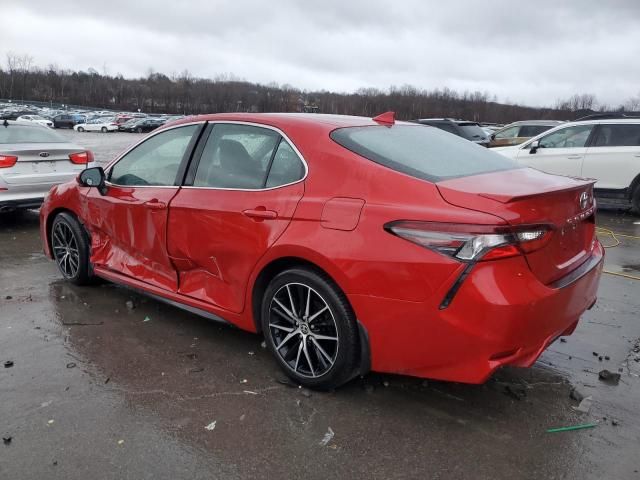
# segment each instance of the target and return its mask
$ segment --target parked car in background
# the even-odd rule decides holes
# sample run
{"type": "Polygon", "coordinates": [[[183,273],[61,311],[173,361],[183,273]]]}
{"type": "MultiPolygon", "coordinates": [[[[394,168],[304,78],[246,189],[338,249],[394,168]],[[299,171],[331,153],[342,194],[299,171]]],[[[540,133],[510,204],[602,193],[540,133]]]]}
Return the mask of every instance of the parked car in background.
{"type": "Polygon", "coordinates": [[[592,181],[562,177],[519,166],[511,160],[435,128],[395,121],[391,111],[374,119],[320,114],[220,114],[187,118],[157,130],[103,168],[86,169],[77,179],[52,190],[40,212],[41,237],[46,255],[55,260],[64,279],[77,284],[89,283],[93,275],[138,289],[195,313],[264,335],[266,345],[280,367],[300,385],[331,389],[369,370],[480,384],[502,365],[530,366],[558,336],[571,334],[583,312],[595,303],[604,252],[595,235],[592,181]]]}
{"type": "Polygon", "coordinates": [[[36,123],[43,126],[49,127],[53,127],[53,121],[49,120],[38,115],[23,115],[18,117],[17,117],[16,121],[19,122],[36,123]]]}
{"type": "Polygon", "coordinates": [[[128,122],[120,126],[119,130],[129,132],[142,133],[149,132],[159,127],[165,123],[165,120],[160,118],[144,118],[137,121],[128,122]]]}
{"type": "Polygon", "coordinates": [[[466,139],[482,146],[488,147],[490,142],[489,135],[480,127],[479,123],[475,122],[460,120],[456,120],[448,118],[432,118],[428,119],[419,119],[415,121],[421,124],[435,127],[466,139]]]}
{"type": "Polygon", "coordinates": [[[561,121],[547,120],[533,120],[529,121],[520,121],[509,124],[491,134],[490,147],[517,145],[522,143],[530,138],[534,137],[562,123],[561,121]]]}
{"type": "Polygon", "coordinates": [[[75,131],[82,132],[97,132],[99,131],[103,133],[112,132],[118,130],[118,126],[113,118],[97,118],[86,122],[87,123],[82,124],[78,124],[73,127],[75,131]]]}
{"type": "Polygon", "coordinates": [[[86,117],[82,115],[76,114],[70,114],[66,113],[62,114],[56,115],[53,119],[54,128],[68,128],[72,129],[75,125],[87,122],[86,121],[86,117]]]}
{"type": "Polygon", "coordinates": [[[596,178],[595,191],[598,196],[606,201],[632,206],[636,212],[640,214],[640,118],[632,119],[610,119],[603,119],[564,123],[531,139],[520,145],[508,147],[498,147],[491,149],[522,164],[547,172],[574,177],[596,178]]]}
{"type": "Polygon", "coordinates": [[[87,167],[94,166],[92,153],[81,146],[69,142],[50,129],[33,122],[24,122],[2,121],[0,125],[0,211],[24,208],[37,208],[41,203],[52,186],[71,180],[87,167]]]}
{"type": "Polygon", "coordinates": [[[37,115],[37,112],[32,110],[18,109],[7,109],[0,114],[0,120],[15,120],[19,117],[25,115],[37,115]]]}

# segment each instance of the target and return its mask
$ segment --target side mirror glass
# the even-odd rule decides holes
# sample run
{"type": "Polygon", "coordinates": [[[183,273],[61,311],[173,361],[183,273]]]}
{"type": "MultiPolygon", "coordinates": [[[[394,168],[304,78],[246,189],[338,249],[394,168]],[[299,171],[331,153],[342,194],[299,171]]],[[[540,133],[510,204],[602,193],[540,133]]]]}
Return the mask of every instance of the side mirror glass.
{"type": "Polygon", "coordinates": [[[535,154],[540,147],[538,139],[530,144],[530,149],[529,153],[531,154],[535,154]]]}
{"type": "Polygon", "coordinates": [[[83,170],[80,174],[78,178],[78,183],[83,186],[88,187],[96,187],[101,195],[105,195],[107,190],[105,183],[106,176],[104,171],[102,167],[94,167],[83,170]]]}
{"type": "Polygon", "coordinates": [[[490,138],[492,141],[495,140],[496,136],[497,135],[493,134],[490,136],[490,138]]]}

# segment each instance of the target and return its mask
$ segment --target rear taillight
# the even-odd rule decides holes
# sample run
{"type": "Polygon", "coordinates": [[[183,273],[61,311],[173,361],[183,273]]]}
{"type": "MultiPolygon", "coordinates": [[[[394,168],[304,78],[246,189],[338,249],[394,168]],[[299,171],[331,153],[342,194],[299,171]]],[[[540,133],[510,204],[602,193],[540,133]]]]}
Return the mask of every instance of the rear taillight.
{"type": "Polygon", "coordinates": [[[93,155],[91,151],[84,151],[80,152],[69,154],[69,158],[72,163],[77,164],[86,164],[90,163],[94,161],[93,155]]]}
{"type": "Polygon", "coordinates": [[[7,168],[11,167],[15,165],[18,159],[18,156],[2,155],[0,153],[0,168],[7,168]]]}
{"type": "Polygon", "coordinates": [[[442,223],[410,221],[398,221],[386,224],[385,229],[396,236],[462,261],[470,262],[492,260],[509,257],[531,252],[543,247],[549,240],[553,232],[549,225],[529,225],[518,227],[442,223]]]}

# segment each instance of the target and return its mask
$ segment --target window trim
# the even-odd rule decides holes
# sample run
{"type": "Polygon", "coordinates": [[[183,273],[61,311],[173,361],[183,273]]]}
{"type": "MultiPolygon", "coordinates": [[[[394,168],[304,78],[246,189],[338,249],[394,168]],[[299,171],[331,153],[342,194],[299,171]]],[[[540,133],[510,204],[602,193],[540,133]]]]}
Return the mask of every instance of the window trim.
{"type": "Polygon", "coordinates": [[[188,164],[195,150],[195,147],[201,136],[203,129],[207,122],[200,120],[176,125],[165,129],[158,129],[149,134],[122,153],[106,166],[105,171],[105,185],[110,187],[127,188],[147,188],[176,189],[181,188],[184,178],[184,173],[183,166],[188,164]],[[186,127],[186,126],[199,125],[200,129],[194,132],[181,161],[174,181],[174,185],[123,185],[110,182],[110,179],[113,167],[132,151],[136,148],[156,135],[173,130],[177,128],[186,127]]]}
{"type": "MultiPolygon", "coordinates": [[[[258,192],[274,190],[296,184],[305,181],[308,176],[309,170],[308,165],[306,160],[297,147],[283,131],[276,127],[270,125],[253,122],[241,121],[214,120],[206,122],[212,126],[207,134],[203,135],[187,168],[185,178],[180,188],[191,189],[217,190],[224,191],[235,191],[258,192]],[[273,130],[281,136],[281,140],[284,139],[291,146],[304,168],[304,175],[298,180],[285,184],[272,187],[254,188],[256,189],[222,187],[196,186],[187,184],[187,178],[192,184],[195,178],[195,172],[200,162],[203,151],[207,141],[216,124],[230,124],[251,126],[273,130]]],[[[278,143],[270,161],[269,168],[271,166],[275,152],[280,143],[278,143]]],[[[265,177],[265,183],[268,178],[268,171],[265,177]]]]}

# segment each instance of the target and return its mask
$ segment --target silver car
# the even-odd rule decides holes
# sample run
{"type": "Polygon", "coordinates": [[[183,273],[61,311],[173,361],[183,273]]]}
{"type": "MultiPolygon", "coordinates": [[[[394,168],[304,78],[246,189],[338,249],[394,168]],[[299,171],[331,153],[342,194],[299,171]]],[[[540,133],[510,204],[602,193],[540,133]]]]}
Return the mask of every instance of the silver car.
{"type": "Polygon", "coordinates": [[[37,124],[23,123],[5,120],[0,123],[0,211],[39,207],[52,186],[65,182],[73,178],[86,168],[95,166],[92,153],[81,146],[71,143],[50,129],[37,124]]]}

